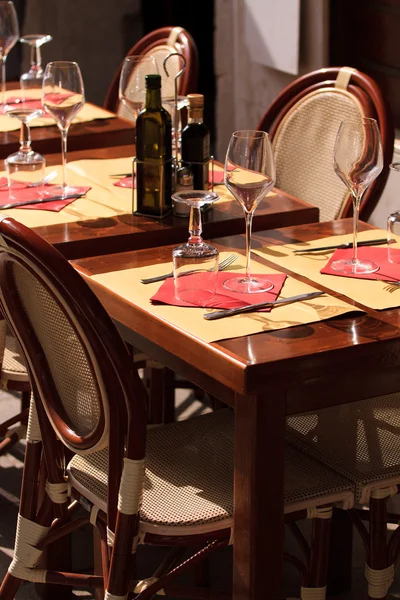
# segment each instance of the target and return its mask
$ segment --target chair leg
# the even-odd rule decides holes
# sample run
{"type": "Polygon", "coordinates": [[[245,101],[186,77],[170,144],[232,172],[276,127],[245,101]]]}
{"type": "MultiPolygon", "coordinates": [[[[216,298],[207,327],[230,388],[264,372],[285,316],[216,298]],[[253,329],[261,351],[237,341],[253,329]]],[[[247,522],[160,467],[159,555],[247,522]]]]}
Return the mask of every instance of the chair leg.
{"type": "Polygon", "coordinates": [[[318,517],[313,519],[310,549],[309,574],[308,588],[301,587],[301,598],[304,599],[314,597],[322,598],[326,598],[326,592],[328,569],[329,552],[331,525],[332,518],[320,518],[318,517]]]}
{"type": "Polygon", "coordinates": [[[387,497],[381,498],[377,498],[371,497],[370,502],[369,513],[370,517],[369,528],[369,549],[366,567],[366,576],[368,583],[368,598],[373,599],[383,599],[387,598],[387,593],[393,579],[394,565],[389,565],[387,558],[387,497]]]}
{"type": "Polygon", "coordinates": [[[7,573],[0,587],[0,600],[13,600],[21,584],[23,583],[22,580],[16,578],[8,572],[7,573]]]}

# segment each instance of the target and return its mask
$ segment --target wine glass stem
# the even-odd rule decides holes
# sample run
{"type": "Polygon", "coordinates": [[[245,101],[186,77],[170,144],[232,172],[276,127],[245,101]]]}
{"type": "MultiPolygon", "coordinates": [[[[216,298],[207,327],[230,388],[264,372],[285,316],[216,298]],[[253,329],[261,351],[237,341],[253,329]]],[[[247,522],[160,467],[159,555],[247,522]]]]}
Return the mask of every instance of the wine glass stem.
{"type": "Polygon", "coordinates": [[[20,152],[24,154],[28,154],[32,151],[31,147],[31,143],[30,128],[28,124],[23,122],[21,122],[20,135],[20,152]]]}
{"type": "Polygon", "coordinates": [[[251,234],[252,226],[253,212],[249,212],[245,211],[246,235],[246,278],[249,279],[251,278],[251,234]]]}
{"type": "Polygon", "coordinates": [[[62,183],[63,188],[67,188],[66,164],[67,165],[66,155],[67,153],[67,142],[68,128],[66,129],[61,129],[61,133],[62,155],[62,159],[63,181],[63,185],[62,183]]]}
{"type": "Polygon", "coordinates": [[[187,243],[194,244],[198,244],[203,241],[201,235],[202,231],[201,212],[200,207],[191,206],[189,223],[189,232],[190,236],[187,243]]]}
{"type": "Polygon", "coordinates": [[[359,196],[353,195],[352,199],[353,201],[353,257],[352,259],[355,263],[358,259],[357,236],[358,227],[359,211],[360,204],[362,193],[359,196]]]}
{"type": "Polygon", "coordinates": [[[1,90],[3,108],[5,106],[6,102],[6,56],[2,56],[0,60],[1,60],[1,90]]]}

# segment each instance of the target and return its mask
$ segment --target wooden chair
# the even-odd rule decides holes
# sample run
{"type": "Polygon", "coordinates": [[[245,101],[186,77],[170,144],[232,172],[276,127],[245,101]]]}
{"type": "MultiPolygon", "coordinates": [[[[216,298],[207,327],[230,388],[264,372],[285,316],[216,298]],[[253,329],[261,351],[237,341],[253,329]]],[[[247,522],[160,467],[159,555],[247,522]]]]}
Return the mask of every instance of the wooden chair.
{"type": "MultiPolygon", "coordinates": [[[[22,346],[33,388],[14,557],[0,589],[0,600],[13,600],[21,581],[99,588],[105,591],[105,600],[148,598],[157,593],[203,599],[229,597],[204,589],[180,588],[173,578],[208,557],[210,553],[231,542],[233,521],[233,411],[222,410],[192,419],[146,430],[146,395],[129,354],[111,320],[98,300],[65,258],[29,229],[7,217],[0,220],[0,303],[6,319],[22,346]],[[39,565],[43,551],[87,521],[97,528],[101,537],[102,575],[79,574],[45,569],[39,565]],[[143,580],[135,573],[135,552],[139,543],[174,547],[152,577],[143,580]],[[38,503],[38,481],[42,452],[45,460],[46,492],[42,504],[38,503]],[[181,560],[186,547],[197,548],[188,559],[181,560]],[[86,516],[76,515],[80,504],[88,511],[86,516]]],[[[302,598],[324,598],[330,525],[333,502],[348,508],[353,504],[353,487],[346,479],[287,445],[285,505],[286,519],[306,558],[287,557],[300,570],[302,579],[302,598]],[[313,518],[311,553],[295,523],[296,519],[313,518]]]]}
{"type": "Polygon", "coordinates": [[[381,174],[366,191],[362,199],[360,209],[360,218],[367,221],[375,207],[385,186],[393,153],[394,143],[394,129],[389,108],[377,84],[368,76],[355,69],[344,67],[331,67],[309,73],[296,80],[284,89],[272,103],[260,121],[258,128],[270,133],[275,154],[277,175],[276,186],[289,193],[319,207],[321,221],[347,217],[352,214],[352,202],[348,190],[333,170],[333,154],[335,138],[341,121],[346,118],[355,119],[361,116],[373,117],[377,120],[381,134],[384,156],[384,167],[381,174]]]}
{"type": "MultiPolygon", "coordinates": [[[[174,97],[174,76],[182,68],[182,62],[179,57],[169,61],[167,65],[169,76],[164,72],[163,61],[171,52],[178,52],[186,58],[186,70],[179,79],[179,95],[186,95],[197,90],[198,66],[198,56],[196,44],[190,34],[181,27],[163,27],[152,32],[145,36],[130,49],[126,56],[138,55],[143,56],[151,55],[156,59],[158,70],[162,79],[162,89],[163,97],[174,97]]],[[[120,103],[118,95],[120,76],[124,60],[122,61],[109,88],[104,104],[104,108],[129,119],[129,111],[120,103]]]]}
{"type": "Polygon", "coordinates": [[[373,398],[288,418],[288,439],[299,449],[351,480],[356,487],[356,502],[359,508],[352,509],[349,514],[361,536],[365,547],[366,557],[365,575],[368,583],[369,598],[382,599],[386,597],[393,580],[395,567],[400,559],[400,526],[396,529],[388,540],[387,523],[392,522],[399,524],[399,516],[388,513],[387,503],[389,499],[400,491],[400,392],[373,398]],[[369,521],[369,528],[365,527],[363,520],[369,521]]]}

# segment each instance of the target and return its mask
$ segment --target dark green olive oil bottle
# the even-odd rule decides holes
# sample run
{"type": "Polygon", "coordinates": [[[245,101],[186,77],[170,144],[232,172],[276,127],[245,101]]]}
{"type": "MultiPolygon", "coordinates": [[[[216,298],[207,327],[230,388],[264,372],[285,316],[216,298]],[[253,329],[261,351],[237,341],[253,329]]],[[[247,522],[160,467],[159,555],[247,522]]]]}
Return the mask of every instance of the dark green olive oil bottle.
{"type": "Polygon", "coordinates": [[[145,107],[139,114],[136,121],[136,209],[135,213],[162,218],[171,211],[172,203],[172,191],[173,169],[172,162],[172,133],[171,118],[168,112],[161,105],[161,76],[156,74],[146,75],[146,100],[145,107]]]}

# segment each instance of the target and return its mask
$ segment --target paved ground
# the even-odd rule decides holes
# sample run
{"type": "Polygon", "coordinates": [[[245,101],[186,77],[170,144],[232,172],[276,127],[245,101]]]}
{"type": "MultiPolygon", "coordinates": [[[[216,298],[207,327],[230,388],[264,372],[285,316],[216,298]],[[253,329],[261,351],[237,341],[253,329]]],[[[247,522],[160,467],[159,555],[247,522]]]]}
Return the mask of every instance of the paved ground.
{"type": "MultiPolygon", "coordinates": [[[[3,576],[12,557],[16,519],[18,510],[18,504],[24,446],[19,444],[12,453],[0,458],[0,581],[3,576]]],[[[353,590],[352,594],[336,596],[337,600],[361,600],[366,598],[363,571],[364,555],[359,538],[355,535],[354,553],[353,590]]],[[[90,533],[87,529],[83,529],[75,535],[73,542],[74,567],[84,572],[90,572],[92,560],[91,539],[90,533]]],[[[211,579],[214,586],[222,587],[225,581],[229,581],[232,566],[231,555],[231,549],[227,548],[213,557],[211,564],[211,579]]],[[[146,577],[150,575],[153,567],[158,561],[163,551],[148,547],[139,549],[138,555],[140,572],[146,577]]],[[[195,402],[181,391],[177,409],[181,418],[186,418],[194,414],[198,414],[204,410],[204,406],[200,402],[195,402]]],[[[2,420],[15,413],[18,408],[18,398],[0,391],[0,412],[2,420]]],[[[285,569],[285,595],[295,597],[298,589],[297,573],[289,567],[285,569]]],[[[39,600],[32,584],[24,584],[16,596],[17,600],[39,600]]],[[[400,572],[399,571],[389,599],[400,598],[400,572]]],[[[86,591],[82,592],[75,591],[75,595],[91,599],[92,595],[86,591]]],[[[290,538],[286,542],[290,547],[290,538]]]]}

